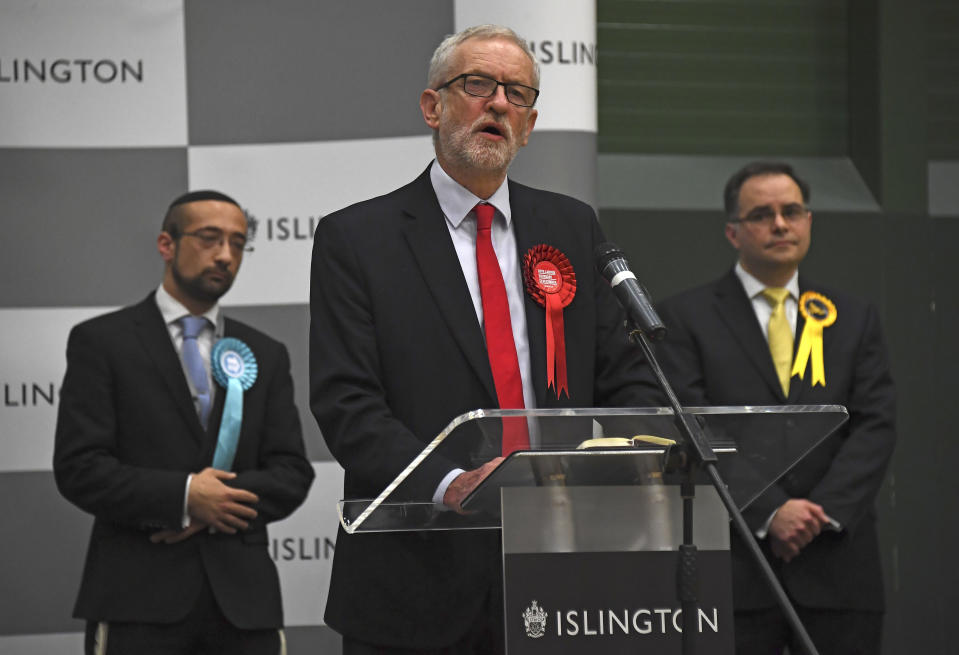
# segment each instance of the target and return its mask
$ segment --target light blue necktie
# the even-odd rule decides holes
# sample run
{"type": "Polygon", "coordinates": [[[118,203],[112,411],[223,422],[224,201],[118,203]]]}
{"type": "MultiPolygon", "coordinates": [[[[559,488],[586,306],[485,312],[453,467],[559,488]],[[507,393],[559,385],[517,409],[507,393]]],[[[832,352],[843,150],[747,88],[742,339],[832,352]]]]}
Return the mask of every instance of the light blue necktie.
{"type": "Polygon", "coordinates": [[[182,358],[196,392],[200,407],[199,421],[206,429],[211,402],[209,381],[203,359],[198,346],[197,338],[209,321],[203,317],[188,315],[179,320],[183,330],[182,358]]]}

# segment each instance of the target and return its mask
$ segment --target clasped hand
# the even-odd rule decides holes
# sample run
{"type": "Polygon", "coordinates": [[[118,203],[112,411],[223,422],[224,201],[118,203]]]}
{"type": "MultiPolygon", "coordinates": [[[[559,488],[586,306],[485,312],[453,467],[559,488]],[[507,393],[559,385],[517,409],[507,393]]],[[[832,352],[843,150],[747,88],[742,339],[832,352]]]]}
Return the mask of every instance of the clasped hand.
{"type": "Polygon", "coordinates": [[[462,508],[461,504],[478,485],[503,461],[504,457],[497,457],[476,469],[463,472],[450,483],[444,494],[443,503],[456,512],[464,515],[470,513],[462,508]]]}
{"type": "Polygon", "coordinates": [[[774,515],[769,527],[768,536],[773,554],[787,562],[797,556],[801,550],[820,534],[824,526],[829,523],[829,517],[821,506],[806,499],[794,498],[783,504],[774,515]]]}
{"type": "Polygon", "coordinates": [[[187,512],[191,520],[190,525],[182,530],[163,530],[153,534],[150,538],[153,543],[163,542],[170,544],[185,540],[201,530],[211,527],[219,532],[234,534],[249,527],[249,522],[256,518],[257,512],[252,506],[260,500],[257,495],[249,491],[228,486],[222,481],[236,478],[235,473],[207,467],[192,477],[187,498],[187,512]]]}

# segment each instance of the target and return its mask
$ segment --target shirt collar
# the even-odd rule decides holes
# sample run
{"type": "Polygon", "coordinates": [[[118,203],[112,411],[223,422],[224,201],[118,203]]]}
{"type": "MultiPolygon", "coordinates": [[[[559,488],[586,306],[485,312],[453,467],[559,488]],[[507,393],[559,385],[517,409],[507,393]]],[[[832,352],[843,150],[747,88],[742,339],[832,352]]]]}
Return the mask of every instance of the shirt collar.
{"type": "MultiPolygon", "coordinates": [[[[742,284],[747,295],[750,299],[754,298],[762,292],[767,286],[749,273],[742,267],[741,263],[737,261],[734,271],[742,284]]],[[[791,299],[798,300],[799,295],[798,273],[798,268],[785,286],[789,292],[791,299]]]]}
{"type": "MultiPolygon", "coordinates": [[[[169,325],[190,314],[189,310],[171,295],[167,292],[162,283],[161,283],[156,292],[155,297],[156,303],[166,325],[169,325]]],[[[223,337],[223,324],[220,312],[219,304],[215,303],[208,311],[202,314],[214,327],[214,333],[217,338],[223,337]]]]}
{"type": "Polygon", "coordinates": [[[487,199],[481,199],[452,178],[435,159],[430,170],[430,179],[442,211],[454,229],[458,229],[462,222],[478,203],[483,202],[493,205],[498,212],[504,216],[508,228],[511,220],[508,184],[506,178],[496,191],[487,199]]]}

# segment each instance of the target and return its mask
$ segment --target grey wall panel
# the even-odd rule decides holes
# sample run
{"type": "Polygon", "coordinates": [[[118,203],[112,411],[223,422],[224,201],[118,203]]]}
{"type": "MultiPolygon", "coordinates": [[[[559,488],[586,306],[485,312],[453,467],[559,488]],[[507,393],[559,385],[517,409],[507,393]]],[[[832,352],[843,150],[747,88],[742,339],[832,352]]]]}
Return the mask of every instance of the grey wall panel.
{"type": "MultiPolygon", "coordinates": [[[[736,261],[736,252],[724,237],[724,223],[720,212],[627,210],[601,210],[600,219],[607,237],[618,244],[629,256],[633,270],[656,300],[722,276],[736,261]]],[[[883,258],[875,256],[884,249],[884,227],[875,214],[819,212],[814,217],[812,246],[801,272],[817,281],[882,302],[885,277],[883,258]]]]}
{"type": "Polygon", "coordinates": [[[71,618],[92,519],[62,498],[56,489],[52,473],[46,472],[6,473],[0,476],[0,514],[4,521],[3,562],[0,573],[0,635],[83,631],[83,623],[71,618]]]}
{"type": "MultiPolygon", "coordinates": [[[[955,349],[938,339],[932,304],[935,288],[940,284],[935,257],[943,253],[954,262],[954,248],[937,245],[935,225],[944,224],[915,214],[886,215],[885,249],[868,253],[878,258],[883,256],[887,307],[883,318],[898,395],[898,443],[887,481],[895,505],[884,507],[880,519],[886,568],[887,611],[885,652],[947,653],[953,651],[953,606],[947,605],[948,588],[955,587],[956,576],[950,563],[956,545],[945,538],[956,533],[943,517],[954,512],[955,502],[954,461],[943,456],[956,453],[954,419],[955,396],[949,394],[950,386],[940,387],[936,377],[952,376],[956,366],[955,349]],[[952,361],[942,358],[952,351],[952,361]]],[[[955,264],[940,269],[956,272],[955,264]]]]}
{"type": "Polygon", "coordinates": [[[426,85],[426,66],[437,43],[453,30],[453,5],[446,0],[397,3],[390,0],[360,0],[352,2],[317,2],[310,0],[280,0],[268,3],[251,0],[208,0],[185,3],[190,143],[194,145],[254,143],[346,139],[423,134],[424,129],[417,99],[426,85]]]}
{"type": "Polygon", "coordinates": [[[227,307],[224,311],[227,316],[246,322],[286,344],[290,355],[296,405],[299,410],[308,457],[313,461],[330,461],[332,458],[309,408],[309,376],[308,353],[309,309],[308,305],[285,305],[281,306],[261,306],[227,307]]]}
{"type": "MultiPolygon", "coordinates": [[[[959,477],[954,468],[959,459],[959,434],[955,412],[955,402],[959,395],[959,378],[956,374],[956,366],[959,361],[959,304],[956,300],[956,283],[959,279],[959,260],[956,256],[955,244],[959,242],[959,220],[933,220],[933,261],[934,305],[932,309],[936,350],[932,387],[934,391],[935,421],[929,433],[918,435],[901,444],[900,450],[911,449],[918,460],[918,470],[927,472],[932,481],[926,488],[928,495],[918,499],[926,509],[920,516],[933,517],[914,531],[902,533],[901,537],[912,542],[929,541],[934,544],[935,558],[922,567],[920,581],[935,583],[934,595],[939,601],[936,607],[938,634],[942,644],[955,643],[954,608],[959,607],[959,586],[954,565],[955,547],[959,542],[959,520],[940,520],[944,513],[954,514],[959,492],[959,477]],[[945,498],[944,506],[939,505],[933,498],[945,498]],[[926,530],[933,532],[932,538],[925,540],[926,530]]],[[[919,616],[915,609],[908,609],[908,620],[917,620],[919,616]]],[[[904,630],[902,634],[905,638],[910,631],[904,630]]]]}
{"type": "Polygon", "coordinates": [[[737,169],[756,159],[775,159],[790,162],[812,188],[811,207],[816,211],[824,210],[850,212],[878,212],[879,206],[851,160],[845,157],[777,157],[773,155],[735,156],[697,156],[662,154],[620,154],[606,153],[599,155],[598,165],[599,181],[599,203],[602,208],[638,209],[722,210],[722,193],[727,180],[737,169]]]}
{"type": "Polygon", "coordinates": [[[285,629],[288,649],[288,655],[333,655],[341,652],[342,638],[328,626],[305,626],[303,627],[289,627],[285,629]]]}
{"type": "Polygon", "coordinates": [[[721,220],[715,213],[688,211],[650,211],[601,209],[600,222],[608,239],[617,244],[627,255],[633,270],[655,301],[684,289],[692,287],[720,274],[730,266],[733,259],[730,248],[723,237],[721,220]]]}
{"type": "Polygon", "coordinates": [[[148,289],[157,285],[163,265],[154,245],[168,202],[186,188],[186,150],[181,148],[156,149],[0,149],[0,218],[3,222],[3,237],[0,241],[0,307],[103,306],[126,304],[142,298],[148,289]]]}
{"type": "Polygon", "coordinates": [[[948,161],[930,161],[928,167],[928,210],[931,216],[938,217],[959,217],[959,160],[952,160],[948,161]]]}
{"type": "Polygon", "coordinates": [[[0,655],[76,655],[83,651],[83,633],[74,632],[72,633],[46,633],[34,635],[24,635],[0,636],[0,655]]]}
{"type": "Polygon", "coordinates": [[[959,156],[959,40],[955,37],[959,29],[959,6],[952,0],[923,0],[924,17],[925,80],[927,87],[927,145],[930,158],[939,159],[954,159],[959,156]]]}
{"type": "MultiPolygon", "coordinates": [[[[76,655],[82,652],[84,636],[82,632],[46,633],[30,635],[0,636],[0,655],[76,655]]],[[[295,626],[285,628],[288,655],[335,655],[341,652],[341,637],[331,629],[325,626],[295,626]]],[[[82,629],[82,624],[78,621],[74,629],[82,629]]]]}
{"type": "Polygon", "coordinates": [[[596,167],[596,134],[589,132],[567,131],[547,131],[539,132],[534,130],[528,145],[522,149],[510,168],[509,175],[513,179],[527,185],[570,195],[597,207],[596,167]]]}

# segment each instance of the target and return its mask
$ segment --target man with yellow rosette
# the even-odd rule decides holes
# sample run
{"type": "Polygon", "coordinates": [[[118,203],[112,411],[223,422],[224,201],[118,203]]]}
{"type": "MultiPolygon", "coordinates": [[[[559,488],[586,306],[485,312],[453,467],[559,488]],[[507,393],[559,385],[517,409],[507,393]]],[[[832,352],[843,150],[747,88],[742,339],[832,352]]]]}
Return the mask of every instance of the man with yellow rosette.
{"type": "Polygon", "coordinates": [[[195,653],[274,655],[284,652],[279,577],[268,551],[267,524],[290,514],[306,497],[314,472],[305,456],[286,347],[254,328],[224,317],[217,302],[233,283],[246,247],[247,219],[236,200],[216,191],[194,191],[172,201],[156,244],[165,266],[162,283],[139,303],[74,326],[67,345],[67,370],[62,387],[55,441],[54,474],[62,495],[95,518],[74,615],[86,621],[85,653],[100,655],[195,653]]]}
{"type": "MultiPolygon", "coordinates": [[[[812,215],[808,208],[810,190],[787,163],[753,162],[732,176],[725,187],[726,237],[740,255],[734,268],[719,280],[665,300],[658,308],[669,333],[657,354],[683,405],[720,405],[837,404],[847,406],[850,419],[842,429],[825,440],[746,509],[744,515],[821,654],[879,654],[884,603],[874,503],[893,450],[895,438],[895,395],[875,306],[841,292],[814,283],[797,273],[810,244],[812,215]]],[[[735,532],[732,543],[736,646],[738,655],[781,653],[787,644],[793,653],[801,652],[773,596],[735,532]]]]}

